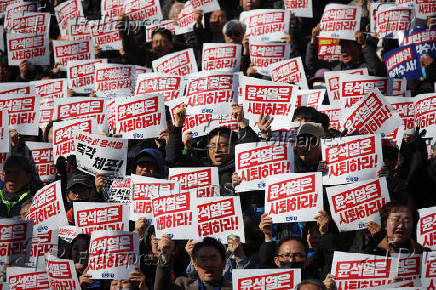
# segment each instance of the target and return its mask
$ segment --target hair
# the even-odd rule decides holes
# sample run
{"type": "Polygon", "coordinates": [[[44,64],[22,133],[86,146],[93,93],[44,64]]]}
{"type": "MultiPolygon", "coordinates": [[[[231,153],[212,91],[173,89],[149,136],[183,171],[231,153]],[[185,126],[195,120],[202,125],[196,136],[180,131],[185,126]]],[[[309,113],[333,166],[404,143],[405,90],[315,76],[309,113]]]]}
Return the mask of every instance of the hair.
{"type": "Polygon", "coordinates": [[[75,243],[80,239],[85,239],[87,242],[89,246],[91,238],[88,234],[78,234],[71,242],[69,245],[68,250],[68,259],[72,259],[72,249],[75,243]]]}
{"type": "Polygon", "coordinates": [[[171,15],[172,17],[175,12],[176,8],[181,7],[183,10],[183,8],[185,4],[186,3],[181,3],[177,2],[173,4],[172,5],[169,12],[168,17],[170,19],[171,19],[171,15]]]}
{"type": "Polygon", "coordinates": [[[59,119],[55,119],[57,120],[51,120],[46,126],[44,130],[42,141],[43,139],[43,142],[49,142],[48,139],[49,134],[50,130],[53,126],[53,124],[56,122],[60,122],[61,120],[59,119]]]}
{"type": "Polygon", "coordinates": [[[383,229],[385,229],[387,224],[387,220],[390,214],[399,212],[400,209],[405,208],[409,210],[411,212],[413,220],[413,231],[415,231],[416,225],[419,219],[419,215],[417,211],[409,205],[408,205],[404,203],[393,201],[394,202],[389,202],[384,205],[381,209],[380,213],[381,219],[381,225],[383,229]]]}
{"type": "Polygon", "coordinates": [[[308,279],[301,281],[295,288],[295,290],[300,290],[302,286],[307,285],[314,285],[318,287],[323,290],[325,290],[327,289],[325,285],[319,280],[315,279],[308,279]]]}
{"type": "Polygon", "coordinates": [[[297,117],[307,119],[307,121],[317,122],[316,121],[316,117],[319,113],[315,108],[306,106],[303,106],[296,108],[292,119],[293,122],[297,117]]]}
{"type": "Polygon", "coordinates": [[[399,149],[393,146],[387,145],[383,145],[382,147],[382,151],[383,159],[386,160],[396,161],[398,157],[399,151],[400,153],[399,149]]]}
{"type": "Polygon", "coordinates": [[[281,239],[278,243],[276,250],[276,256],[278,255],[280,248],[283,244],[287,242],[294,241],[298,242],[302,244],[306,253],[308,252],[308,246],[306,242],[302,240],[302,238],[295,236],[291,236],[289,237],[285,237],[281,239]]]}
{"type": "Polygon", "coordinates": [[[237,142],[237,134],[230,129],[226,127],[217,127],[219,128],[214,128],[208,135],[208,143],[209,143],[211,139],[218,135],[225,136],[228,138],[229,138],[229,142],[231,146],[234,146],[237,142]]]}
{"type": "Polygon", "coordinates": [[[234,19],[229,21],[223,26],[222,31],[222,32],[225,36],[227,32],[231,31],[236,27],[239,25],[241,26],[243,31],[241,32],[245,33],[246,27],[243,23],[238,20],[234,19]]]}
{"type": "Polygon", "coordinates": [[[200,249],[204,247],[212,247],[216,249],[219,253],[223,261],[227,260],[226,259],[226,251],[224,247],[219,241],[214,238],[210,237],[205,237],[202,242],[196,243],[193,248],[192,253],[192,258],[195,262],[197,260],[199,252],[200,249]]]}
{"type": "Polygon", "coordinates": [[[155,35],[159,34],[167,39],[168,41],[173,42],[173,36],[170,30],[162,28],[160,28],[158,29],[153,31],[152,33],[152,37],[153,39],[155,35]]]}
{"type": "Polygon", "coordinates": [[[27,173],[28,173],[32,174],[34,171],[29,159],[24,156],[20,155],[13,155],[9,157],[8,157],[4,164],[3,169],[14,168],[19,168],[23,170],[27,173]]]}

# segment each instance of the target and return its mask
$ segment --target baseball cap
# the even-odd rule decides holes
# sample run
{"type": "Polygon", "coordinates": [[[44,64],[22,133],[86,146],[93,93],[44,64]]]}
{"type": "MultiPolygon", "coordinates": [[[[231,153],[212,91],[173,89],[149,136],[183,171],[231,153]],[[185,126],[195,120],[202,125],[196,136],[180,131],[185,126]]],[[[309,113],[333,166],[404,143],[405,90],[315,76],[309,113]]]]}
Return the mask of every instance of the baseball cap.
{"type": "Polygon", "coordinates": [[[80,184],[85,186],[89,188],[92,188],[92,186],[91,182],[89,178],[86,174],[76,171],[70,176],[70,177],[67,183],[67,190],[69,190],[75,185],[80,184]]]}

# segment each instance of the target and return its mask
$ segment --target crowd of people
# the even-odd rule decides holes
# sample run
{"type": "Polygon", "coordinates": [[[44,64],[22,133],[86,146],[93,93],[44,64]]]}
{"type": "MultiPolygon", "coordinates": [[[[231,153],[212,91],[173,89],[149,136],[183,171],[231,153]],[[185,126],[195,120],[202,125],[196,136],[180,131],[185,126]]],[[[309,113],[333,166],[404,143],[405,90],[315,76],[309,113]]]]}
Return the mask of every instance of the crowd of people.
{"type": "MultiPolygon", "coordinates": [[[[327,198],[324,198],[324,208],[309,222],[294,222],[275,224],[265,211],[265,190],[239,192],[235,189],[242,181],[235,169],[235,146],[242,143],[265,142],[271,138],[271,116],[262,115],[256,125],[247,123],[242,105],[232,104],[232,117],[239,123],[237,133],[226,127],[213,128],[206,136],[194,137],[183,131],[187,107],[181,106],[173,112],[173,117],[167,112],[167,129],[154,139],[128,140],[128,167],[124,176],[132,174],[160,179],[168,178],[168,168],[187,167],[218,167],[220,196],[239,196],[243,215],[245,243],[237,236],[229,236],[225,245],[213,237],[206,237],[201,241],[187,240],[172,240],[168,234],[157,238],[154,224],[143,218],[130,222],[130,230],[138,235],[140,243],[140,265],[123,280],[94,280],[87,272],[90,235],[80,233],[69,243],[62,246],[66,250],[57,252],[59,258],[73,260],[82,289],[232,289],[232,269],[258,269],[301,268],[301,282],[296,289],[336,289],[335,275],[331,274],[333,251],[387,255],[406,250],[417,255],[431,250],[416,242],[417,209],[436,206],[436,158],[428,155],[425,138],[432,138],[421,128],[405,135],[399,147],[388,139],[383,142],[383,166],[377,173],[377,177],[386,177],[390,200],[380,211],[381,223],[368,222],[363,230],[339,231],[331,215],[327,198]]],[[[325,87],[324,72],[367,68],[370,76],[387,76],[383,54],[399,46],[397,39],[383,39],[369,32],[369,1],[363,0],[313,0],[313,18],[290,17],[289,32],[281,41],[291,44],[290,56],[302,58],[310,89],[325,87]],[[341,60],[329,62],[318,59],[318,39],[322,14],[327,3],[338,3],[359,6],[363,10],[360,31],[355,34],[355,40],[340,40],[341,60]]],[[[201,71],[203,43],[233,43],[242,45],[241,70],[245,76],[265,79],[250,62],[249,44],[251,39],[245,32],[245,25],[238,20],[241,12],[257,9],[282,9],[284,1],[264,0],[219,0],[221,9],[205,14],[196,10],[193,31],[177,35],[165,29],[153,30],[151,43],[147,43],[145,26],[127,28],[120,25],[122,50],[107,50],[95,49],[95,58],[105,58],[110,63],[137,65],[152,68],[152,62],[168,54],[192,47],[201,71]]],[[[92,175],[81,171],[73,155],[56,159],[56,180],[41,180],[26,151],[26,141],[53,143],[53,124],[63,120],[53,120],[36,136],[24,135],[11,127],[9,136],[10,150],[1,170],[0,217],[7,219],[25,219],[35,194],[43,187],[57,180],[61,181],[63,202],[69,224],[74,226],[73,204],[80,202],[106,202],[108,177],[103,174],[92,175]]],[[[294,173],[325,172],[325,165],[321,152],[321,139],[347,136],[347,130],[341,132],[330,127],[328,115],[310,107],[296,107],[292,120],[301,124],[296,133],[294,173]]],[[[66,77],[65,71],[60,70],[52,57],[50,66],[37,66],[23,60],[18,66],[9,66],[6,51],[0,62],[0,82],[25,82],[66,77]]],[[[423,77],[407,82],[407,88],[413,96],[433,93],[436,76],[436,62],[430,54],[419,59],[424,72],[423,77]]],[[[179,0],[159,0],[164,18],[175,21],[185,3],[179,0]]],[[[85,18],[100,19],[100,0],[82,1],[85,18]]],[[[50,28],[50,40],[62,39],[56,18],[52,16],[50,28]]],[[[65,1],[57,0],[45,0],[42,7],[53,16],[55,7],[65,1]]],[[[429,28],[436,26],[436,17],[429,17],[419,25],[429,28]]],[[[68,89],[68,97],[85,96],[68,89]]],[[[106,136],[117,137],[113,132],[100,132],[106,136]]],[[[122,12],[119,16],[120,24],[127,19],[122,12]]],[[[15,264],[4,263],[3,272],[15,264]]],[[[328,105],[329,100],[326,94],[323,104],[328,105]]]]}

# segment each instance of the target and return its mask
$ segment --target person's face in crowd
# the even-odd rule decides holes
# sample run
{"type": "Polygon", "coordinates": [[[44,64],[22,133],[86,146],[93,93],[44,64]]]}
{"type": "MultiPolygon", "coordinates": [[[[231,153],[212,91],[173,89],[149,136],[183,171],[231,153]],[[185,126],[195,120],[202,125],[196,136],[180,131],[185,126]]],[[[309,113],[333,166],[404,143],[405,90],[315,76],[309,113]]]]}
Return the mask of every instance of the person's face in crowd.
{"type": "Polygon", "coordinates": [[[296,151],[301,160],[308,163],[314,163],[319,161],[319,158],[321,153],[320,140],[316,136],[310,135],[299,135],[298,137],[297,135],[296,151]]]}
{"type": "Polygon", "coordinates": [[[159,240],[154,234],[152,235],[151,236],[151,250],[153,254],[157,256],[158,254],[159,256],[158,244],[159,240]]]}
{"type": "Polygon", "coordinates": [[[49,130],[48,138],[48,142],[51,143],[53,143],[53,128],[52,126],[49,130]]]}
{"type": "Polygon", "coordinates": [[[174,7],[173,11],[172,9],[172,13],[173,14],[169,15],[169,19],[170,19],[176,22],[177,24],[178,16],[180,13],[183,7],[184,6],[176,6],[178,7],[174,7]]]}
{"type": "Polygon", "coordinates": [[[302,116],[298,116],[292,121],[297,122],[310,122],[313,121],[309,119],[302,116]]]}
{"type": "Polygon", "coordinates": [[[132,286],[130,280],[126,279],[121,279],[123,280],[112,280],[110,288],[110,290],[128,289],[132,286]]]}
{"type": "Polygon", "coordinates": [[[213,12],[212,13],[209,20],[210,25],[210,29],[212,32],[213,33],[217,33],[217,34],[221,33],[223,27],[227,21],[227,17],[225,11],[223,10],[217,10],[213,12]]]}
{"type": "Polygon", "coordinates": [[[4,65],[0,66],[0,82],[5,82],[9,81],[10,76],[8,67],[9,66],[4,65]]]}
{"type": "Polygon", "coordinates": [[[232,28],[232,30],[226,32],[225,37],[225,42],[227,43],[242,44],[243,37],[244,35],[244,31],[242,25],[238,25],[232,28]]]}
{"type": "Polygon", "coordinates": [[[307,235],[306,240],[307,238],[307,243],[311,249],[316,249],[319,247],[319,243],[321,235],[316,225],[315,227],[310,228],[307,235]]]}
{"type": "Polygon", "coordinates": [[[261,6],[261,0],[240,0],[240,6],[242,7],[243,11],[246,11],[255,9],[259,9],[261,6]]]}
{"type": "Polygon", "coordinates": [[[304,246],[300,241],[292,240],[282,243],[279,249],[277,257],[274,257],[275,264],[280,268],[304,268],[306,261],[306,252],[304,246]]]}
{"type": "Polygon", "coordinates": [[[215,166],[221,166],[232,160],[233,156],[233,146],[230,145],[230,141],[228,137],[223,135],[215,135],[214,137],[210,139],[208,149],[209,147],[209,156],[212,162],[215,166]]]}
{"type": "Polygon", "coordinates": [[[194,266],[198,273],[199,278],[203,281],[213,283],[221,280],[222,275],[222,271],[224,270],[226,261],[222,259],[217,249],[213,247],[206,246],[199,249],[197,259],[193,263],[194,266]]]}
{"type": "Polygon", "coordinates": [[[89,245],[88,241],[84,238],[78,238],[74,243],[71,248],[71,258],[75,264],[80,264],[84,266],[81,268],[85,268],[88,264],[88,253],[89,245]]]}
{"type": "Polygon", "coordinates": [[[145,161],[137,163],[135,173],[137,175],[145,176],[150,175],[154,175],[158,173],[158,167],[155,162],[148,161],[145,161]]]}
{"type": "Polygon", "coordinates": [[[318,286],[314,284],[305,284],[301,286],[300,289],[301,290],[321,290],[323,289],[318,286]]]}
{"type": "Polygon", "coordinates": [[[162,56],[167,54],[171,52],[173,45],[172,41],[168,39],[160,33],[155,33],[152,39],[152,52],[159,56],[162,56]]]}
{"type": "Polygon", "coordinates": [[[90,188],[87,187],[87,186],[80,184],[75,184],[68,192],[67,197],[67,201],[69,202],[88,201],[89,201],[90,195],[90,188]]]}
{"type": "Polygon", "coordinates": [[[358,46],[354,41],[346,40],[342,40],[341,43],[341,60],[343,64],[347,65],[359,60],[361,52],[359,47],[358,46]]]}
{"type": "Polygon", "coordinates": [[[406,244],[410,239],[412,234],[413,226],[413,217],[412,212],[408,208],[402,207],[395,212],[391,212],[388,217],[386,223],[386,227],[385,229],[387,233],[388,242],[393,244],[395,246],[400,246],[406,244]]]}
{"type": "Polygon", "coordinates": [[[19,215],[19,219],[22,220],[26,220],[26,216],[31,205],[31,203],[27,203],[21,207],[19,215]]]}
{"type": "Polygon", "coordinates": [[[10,193],[16,193],[20,191],[27,185],[31,182],[32,174],[27,172],[24,170],[20,168],[15,168],[14,167],[10,168],[4,169],[4,182],[6,190],[10,193]]]}

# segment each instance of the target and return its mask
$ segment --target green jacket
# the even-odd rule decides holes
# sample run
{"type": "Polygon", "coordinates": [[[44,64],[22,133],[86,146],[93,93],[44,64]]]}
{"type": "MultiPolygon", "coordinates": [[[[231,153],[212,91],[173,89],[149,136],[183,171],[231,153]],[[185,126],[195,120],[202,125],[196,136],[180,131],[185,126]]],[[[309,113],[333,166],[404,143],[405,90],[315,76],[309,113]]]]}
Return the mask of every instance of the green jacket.
{"type": "Polygon", "coordinates": [[[28,189],[22,191],[17,201],[13,201],[13,202],[7,200],[5,196],[6,192],[3,188],[1,191],[0,189],[0,217],[5,218],[7,218],[18,217],[23,203],[32,198],[32,196],[30,190],[28,189]]]}

